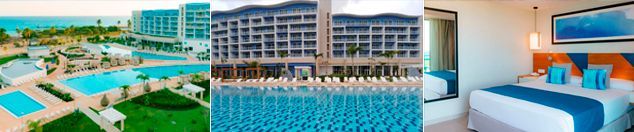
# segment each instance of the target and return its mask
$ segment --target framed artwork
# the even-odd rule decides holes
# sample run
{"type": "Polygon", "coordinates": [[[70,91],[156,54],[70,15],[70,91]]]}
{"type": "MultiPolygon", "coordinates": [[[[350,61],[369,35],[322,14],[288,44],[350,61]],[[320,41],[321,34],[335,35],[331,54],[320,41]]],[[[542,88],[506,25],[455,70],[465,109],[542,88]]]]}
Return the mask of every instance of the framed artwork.
{"type": "Polygon", "coordinates": [[[552,26],[552,40],[553,44],[565,44],[586,43],[609,42],[630,41],[634,41],[634,0],[633,2],[629,2],[611,5],[589,9],[553,15],[551,20],[552,26]]]}

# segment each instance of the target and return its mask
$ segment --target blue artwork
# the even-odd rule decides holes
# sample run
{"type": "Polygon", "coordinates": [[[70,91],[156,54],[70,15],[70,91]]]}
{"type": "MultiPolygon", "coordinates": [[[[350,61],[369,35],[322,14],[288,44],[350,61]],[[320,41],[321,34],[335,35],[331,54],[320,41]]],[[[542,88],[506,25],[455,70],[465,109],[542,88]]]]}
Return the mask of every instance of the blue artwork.
{"type": "Polygon", "coordinates": [[[553,44],[575,43],[615,41],[628,41],[634,39],[634,3],[630,3],[623,6],[605,8],[571,14],[559,15],[553,16],[553,44]]]}

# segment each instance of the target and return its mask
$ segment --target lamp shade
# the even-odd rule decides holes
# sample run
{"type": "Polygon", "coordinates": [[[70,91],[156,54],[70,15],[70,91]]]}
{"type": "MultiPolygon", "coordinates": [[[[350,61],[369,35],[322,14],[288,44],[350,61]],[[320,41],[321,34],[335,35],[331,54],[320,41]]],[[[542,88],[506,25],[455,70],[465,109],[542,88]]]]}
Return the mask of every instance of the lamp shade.
{"type": "Polygon", "coordinates": [[[542,45],[541,47],[541,34],[538,32],[534,32],[530,33],[530,49],[533,50],[537,49],[541,49],[542,45]]]}

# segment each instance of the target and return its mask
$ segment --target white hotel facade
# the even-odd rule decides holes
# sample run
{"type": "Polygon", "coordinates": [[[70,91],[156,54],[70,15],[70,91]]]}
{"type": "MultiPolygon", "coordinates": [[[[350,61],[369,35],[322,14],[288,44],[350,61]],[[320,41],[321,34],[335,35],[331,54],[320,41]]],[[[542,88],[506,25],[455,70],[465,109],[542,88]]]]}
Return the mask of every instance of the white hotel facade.
{"type": "Polygon", "coordinates": [[[182,49],[191,53],[210,53],[210,39],[210,3],[189,3],[179,5],[179,9],[147,10],[133,11],[132,16],[132,33],[126,34],[137,43],[146,43],[152,45],[163,45],[172,46],[175,48],[182,49]]]}
{"type": "MultiPolygon", "coordinates": [[[[330,0],[321,0],[317,1],[292,1],[271,5],[249,5],[225,11],[211,11],[211,61],[217,70],[226,69],[237,69],[249,67],[245,62],[257,61],[265,68],[269,76],[288,63],[289,71],[295,72],[297,68],[309,68],[313,74],[322,75],[329,75],[335,73],[344,73],[344,68],[351,72],[353,66],[358,66],[357,71],[360,75],[403,75],[406,67],[422,67],[423,57],[420,31],[422,27],[422,17],[390,13],[371,15],[337,14],[331,14],[330,0]],[[346,51],[348,46],[357,46],[362,49],[351,57],[346,51]],[[380,55],[392,51],[396,53],[393,58],[387,58],[380,55]],[[323,54],[315,60],[314,54],[323,54]],[[281,58],[281,54],[288,54],[287,58],[281,58]]],[[[228,75],[236,71],[223,71],[220,73],[228,75]]]]}

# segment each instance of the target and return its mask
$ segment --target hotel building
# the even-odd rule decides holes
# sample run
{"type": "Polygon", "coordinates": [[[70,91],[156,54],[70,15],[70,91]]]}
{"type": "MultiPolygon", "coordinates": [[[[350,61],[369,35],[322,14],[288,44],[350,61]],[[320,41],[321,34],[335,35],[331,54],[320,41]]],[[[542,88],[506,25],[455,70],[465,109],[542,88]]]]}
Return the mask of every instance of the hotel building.
{"type": "Polygon", "coordinates": [[[132,33],[127,34],[135,43],[144,43],[152,45],[168,45],[178,49],[182,49],[186,51],[197,53],[202,52],[209,53],[209,40],[210,36],[209,31],[209,3],[189,3],[185,4],[181,4],[178,9],[154,10],[133,11],[132,16],[132,33]]]}
{"type": "Polygon", "coordinates": [[[336,73],[344,73],[344,68],[352,72],[352,66],[358,66],[356,74],[365,75],[395,75],[397,66],[422,65],[422,49],[418,33],[420,29],[419,16],[410,16],[388,13],[369,16],[364,16],[348,14],[331,14],[330,0],[321,0],[317,1],[292,1],[271,5],[249,5],[226,11],[217,11],[211,12],[211,62],[225,76],[231,76],[232,72],[238,76],[244,75],[240,69],[248,68],[247,62],[257,61],[266,71],[267,76],[274,75],[288,63],[288,70],[293,74],[300,69],[310,69],[312,74],[325,75],[336,73]],[[362,49],[352,56],[347,55],[346,48],[354,45],[358,46],[362,49]],[[394,58],[389,59],[378,55],[389,51],[398,51],[394,58]],[[315,58],[313,54],[320,54],[323,56],[315,58]]]}

